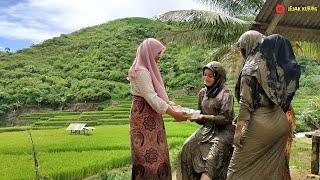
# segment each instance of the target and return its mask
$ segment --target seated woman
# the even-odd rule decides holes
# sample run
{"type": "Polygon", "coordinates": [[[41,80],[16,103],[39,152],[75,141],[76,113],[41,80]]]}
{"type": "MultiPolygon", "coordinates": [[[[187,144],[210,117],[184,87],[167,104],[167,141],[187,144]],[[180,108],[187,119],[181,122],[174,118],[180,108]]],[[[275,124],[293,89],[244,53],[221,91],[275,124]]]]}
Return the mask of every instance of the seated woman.
{"type": "Polygon", "coordinates": [[[233,98],[231,90],[226,85],[226,75],[225,70],[219,62],[212,61],[203,68],[203,78],[205,86],[199,93],[199,99],[198,104],[201,114],[197,119],[190,120],[202,125],[202,127],[187,139],[183,146],[181,153],[179,154],[177,166],[177,179],[182,180],[210,179],[219,180],[226,180],[229,161],[232,155],[233,147],[232,147],[234,132],[234,126],[232,125],[233,117],[233,98]]]}

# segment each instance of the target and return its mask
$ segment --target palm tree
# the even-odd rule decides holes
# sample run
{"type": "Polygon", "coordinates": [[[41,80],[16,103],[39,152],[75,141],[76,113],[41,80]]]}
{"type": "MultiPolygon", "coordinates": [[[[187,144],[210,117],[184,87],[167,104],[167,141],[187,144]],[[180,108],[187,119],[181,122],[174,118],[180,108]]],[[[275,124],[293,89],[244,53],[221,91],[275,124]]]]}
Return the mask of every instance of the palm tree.
{"type": "Polygon", "coordinates": [[[171,32],[168,37],[178,41],[186,44],[193,43],[206,43],[214,46],[218,43],[219,44],[226,44],[231,43],[243,33],[249,26],[249,22],[241,19],[220,13],[208,11],[200,10],[178,10],[168,12],[160,16],[159,19],[162,21],[174,23],[180,23],[180,26],[182,26],[182,30],[171,32]]]}
{"type": "Polygon", "coordinates": [[[239,55],[236,49],[231,50],[232,45],[249,27],[253,18],[257,14],[264,4],[265,0],[194,0],[205,5],[211,9],[211,11],[197,10],[179,10],[167,12],[159,17],[159,20],[171,23],[178,23],[182,28],[179,30],[168,32],[165,37],[165,40],[170,41],[176,41],[185,45],[204,44],[215,49],[212,50],[212,60],[219,60],[217,59],[232,57],[239,55]],[[229,54],[225,57],[228,52],[229,54]]]}
{"type": "Polygon", "coordinates": [[[233,16],[246,15],[256,15],[262,7],[265,1],[266,0],[195,0],[197,1],[205,5],[206,5],[212,9],[216,9],[217,6],[220,10],[221,9],[229,15],[233,16]]]}
{"type": "Polygon", "coordinates": [[[264,0],[195,0],[209,7],[212,11],[194,10],[183,10],[171,11],[164,14],[159,17],[160,21],[171,22],[178,22],[184,25],[183,30],[177,31],[170,34],[167,37],[171,38],[183,43],[187,44],[191,42],[194,43],[204,43],[209,44],[215,46],[217,43],[227,45],[234,42],[244,31],[248,30],[250,23],[250,21],[243,20],[243,16],[244,17],[255,15],[258,13],[264,3],[264,0]],[[224,12],[225,13],[220,13],[216,11],[224,12]]]}

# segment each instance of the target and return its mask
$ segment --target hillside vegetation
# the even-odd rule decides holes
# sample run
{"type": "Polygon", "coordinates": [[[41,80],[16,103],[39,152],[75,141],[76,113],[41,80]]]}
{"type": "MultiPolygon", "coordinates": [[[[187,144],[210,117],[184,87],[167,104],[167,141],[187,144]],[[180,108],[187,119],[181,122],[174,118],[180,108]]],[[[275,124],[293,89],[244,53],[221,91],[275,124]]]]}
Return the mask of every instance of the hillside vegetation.
{"type": "MultiPolygon", "coordinates": [[[[165,41],[168,32],[174,31],[184,27],[174,24],[170,24],[144,18],[126,18],[105,23],[97,26],[85,28],[70,34],[66,34],[47,40],[40,44],[12,53],[0,52],[0,126],[12,126],[16,123],[6,121],[8,113],[27,108],[48,109],[46,108],[63,109],[69,104],[82,103],[93,103],[102,104],[101,111],[112,100],[131,100],[129,83],[126,79],[127,72],[134,58],[138,46],[146,37],[155,37],[164,42],[167,47],[167,51],[161,59],[159,64],[168,91],[171,98],[182,93],[181,89],[189,85],[195,85],[198,89],[202,87],[201,72],[202,66],[213,59],[222,61],[228,73],[228,85],[233,89],[236,78],[237,57],[226,60],[222,60],[223,55],[228,51],[218,51],[219,45],[208,44],[185,46],[176,42],[165,41]]],[[[308,113],[303,115],[303,120],[298,123],[301,130],[305,130],[311,127],[320,127],[319,111],[313,104],[309,106],[307,102],[314,102],[320,88],[320,80],[319,47],[305,43],[301,43],[299,48],[296,52],[298,61],[302,66],[302,74],[300,86],[294,102],[298,103],[297,108],[299,117],[306,108],[308,113]],[[307,116],[312,113],[312,117],[307,116]]]]}

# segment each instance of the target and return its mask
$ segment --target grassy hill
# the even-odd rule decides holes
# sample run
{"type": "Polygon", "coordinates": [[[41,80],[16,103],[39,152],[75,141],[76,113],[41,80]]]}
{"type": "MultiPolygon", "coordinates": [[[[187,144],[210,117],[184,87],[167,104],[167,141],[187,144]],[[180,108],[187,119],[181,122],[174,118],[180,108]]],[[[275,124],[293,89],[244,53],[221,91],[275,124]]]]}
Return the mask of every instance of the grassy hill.
{"type": "MultiPolygon", "coordinates": [[[[130,93],[129,84],[126,78],[128,70],[135,56],[137,46],[147,37],[154,37],[163,40],[167,33],[181,28],[177,25],[163,23],[159,21],[143,18],[126,18],[105,23],[100,25],[82,29],[70,34],[63,34],[59,37],[47,40],[40,44],[12,53],[0,52],[0,126],[17,125],[7,117],[8,112],[18,112],[22,109],[37,108],[41,111],[45,109],[62,109],[70,104],[81,103],[87,104],[92,103],[98,103],[97,110],[103,110],[111,99],[119,100],[130,100],[130,93]]],[[[200,87],[202,86],[201,69],[204,64],[212,59],[213,45],[197,45],[186,47],[174,42],[166,42],[167,50],[159,63],[170,98],[181,95],[183,87],[190,84],[200,87]]],[[[320,88],[320,69],[318,57],[309,55],[318,53],[317,49],[311,48],[309,44],[302,43],[297,54],[298,60],[302,66],[303,71],[299,90],[294,100],[298,110],[299,117],[307,107],[309,102],[317,95],[320,88]]],[[[40,114],[23,115],[19,118],[25,120],[26,124],[45,125],[60,125],[73,121],[87,121],[87,114],[79,112],[47,112],[40,114]]],[[[223,62],[228,74],[228,84],[233,89],[235,82],[236,58],[231,58],[223,62]]],[[[107,112],[101,112],[99,117],[90,117],[90,123],[95,124],[110,119],[107,112]]],[[[304,130],[309,129],[302,119],[298,124],[298,129],[304,130]]],[[[314,114],[319,117],[319,111],[312,106],[308,114],[314,114]]],[[[310,119],[306,113],[305,119],[310,119]]]]}
{"type": "MultiPolygon", "coordinates": [[[[104,102],[114,98],[125,98],[130,97],[128,82],[126,79],[127,72],[135,56],[136,50],[139,44],[147,37],[155,37],[161,40],[165,32],[178,28],[161,22],[143,18],[126,18],[87,28],[65,35],[44,41],[43,43],[24,49],[20,50],[15,53],[7,53],[1,52],[0,57],[0,114],[4,114],[27,106],[46,107],[61,107],[68,103],[73,103],[104,102]]],[[[168,51],[162,59],[160,65],[169,89],[183,86],[189,83],[198,82],[201,77],[196,72],[201,69],[201,62],[206,58],[208,50],[201,47],[194,47],[188,48],[180,46],[175,43],[167,43],[168,51]]]]}

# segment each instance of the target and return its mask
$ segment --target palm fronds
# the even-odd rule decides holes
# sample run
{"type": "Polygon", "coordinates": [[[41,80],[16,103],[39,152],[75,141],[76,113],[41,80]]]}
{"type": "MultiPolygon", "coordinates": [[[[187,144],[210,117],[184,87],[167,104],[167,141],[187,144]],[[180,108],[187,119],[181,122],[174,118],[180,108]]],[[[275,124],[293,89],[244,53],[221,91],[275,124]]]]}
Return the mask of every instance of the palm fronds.
{"type": "Polygon", "coordinates": [[[168,22],[179,23],[183,27],[182,30],[171,33],[168,37],[183,43],[185,42],[194,43],[202,42],[211,45],[219,43],[222,44],[226,44],[234,42],[244,31],[248,29],[249,22],[233,17],[223,14],[209,11],[199,10],[178,10],[176,11],[171,11],[164,14],[158,18],[162,21],[168,22]]]}
{"type": "Polygon", "coordinates": [[[230,15],[256,15],[256,14],[262,7],[265,1],[266,0],[194,0],[208,6],[212,9],[222,9],[230,15]]]}

